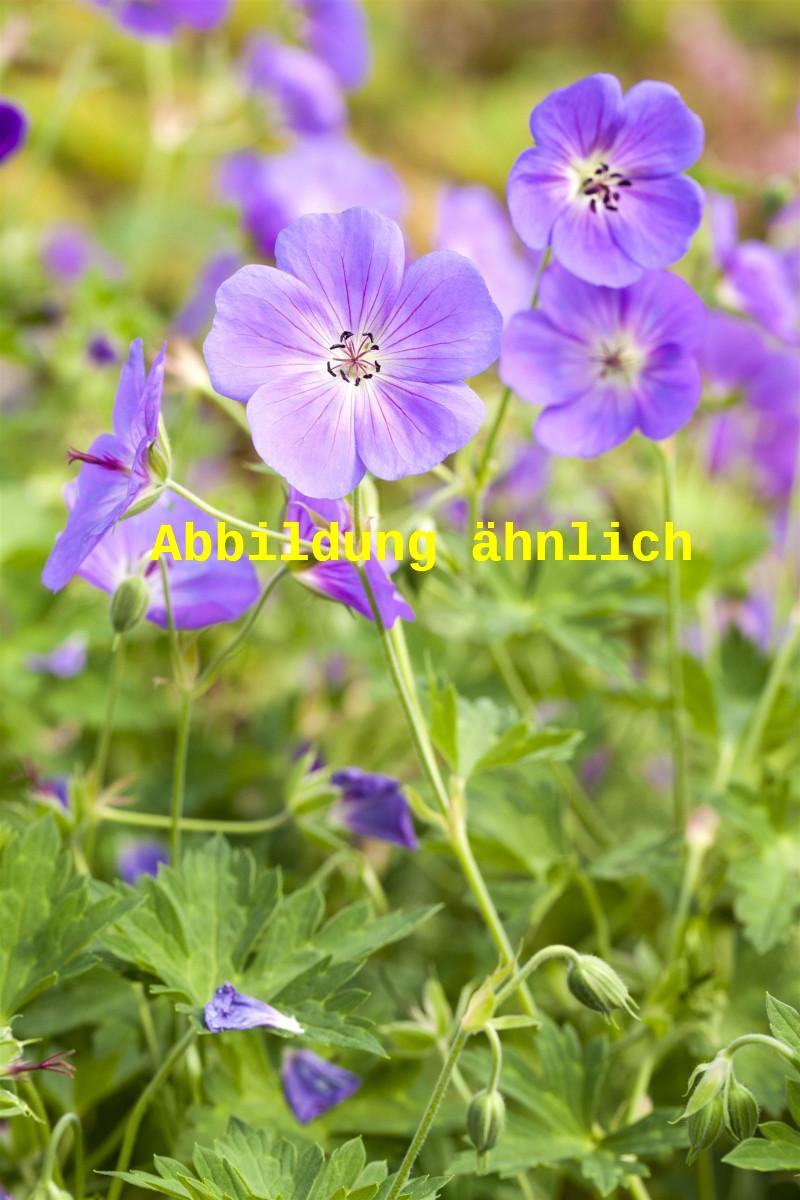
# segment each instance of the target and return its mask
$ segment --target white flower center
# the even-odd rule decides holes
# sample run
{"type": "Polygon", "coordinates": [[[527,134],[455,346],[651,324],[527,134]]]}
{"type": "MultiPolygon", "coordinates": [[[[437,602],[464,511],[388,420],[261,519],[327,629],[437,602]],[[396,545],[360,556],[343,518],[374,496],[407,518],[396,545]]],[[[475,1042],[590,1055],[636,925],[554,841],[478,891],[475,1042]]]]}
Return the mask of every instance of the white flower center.
{"type": "Polygon", "coordinates": [[[369,379],[381,372],[381,366],[375,355],[380,348],[375,342],[372,333],[367,331],[357,335],[348,330],[343,330],[338,341],[329,347],[332,357],[326,361],[326,370],[333,378],[339,378],[346,383],[353,383],[357,388],[363,380],[369,379]]]}

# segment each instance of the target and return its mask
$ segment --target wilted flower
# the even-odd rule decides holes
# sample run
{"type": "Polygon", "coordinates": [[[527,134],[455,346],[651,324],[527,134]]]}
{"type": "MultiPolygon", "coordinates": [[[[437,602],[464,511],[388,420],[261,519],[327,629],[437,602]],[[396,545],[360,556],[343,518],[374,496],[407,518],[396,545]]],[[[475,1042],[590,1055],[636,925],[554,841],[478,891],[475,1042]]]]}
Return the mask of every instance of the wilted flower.
{"type": "Polygon", "coordinates": [[[246,82],[253,92],[266,95],[275,105],[281,122],[290,130],[304,134],[327,133],[343,128],[348,111],[337,78],[326,63],[312,53],[259,34],[249,40],[244,53],[243,71],[246,82]]]}
{"type": "Polygon", "coordinates": [[[164,846],[159,843],[150,841],[138,841],[130,844],[119,855],[117,864],[120,877],[128,884],[133,885],[140,876],[145,874],[152,876],[157,875],[159,866],[163,863],[168,863],[170,859],[169,853],[164,846]]]}
{"type": "Polygon", "coordinates": [[[28,120],[22,109],[10,100],[0,98],[0,163],[14,154],[21,146],[25,140],[28,128],[28,120]]]}
{"type": "Polygon", "coordinates": [[[602,288],[583,282],[556,264],[543,274],[539,309],[515,315],[504,332],[500,367],[502,379],[527,402],[546,406],[534,425],[537,439],[554,454],[591,458],[620,444],[637,429],[656,441],[672,435],[690,419],[700,398],[701,380],[696,356],[703,336],[704,307],[686,282],[666,272],[651,272],[627,288],[602,288]]]}
{"type": "Polygon", "coordinates": [[[535,281],[538,257],[517,244],[505,209],[490,190],[478,185],[448,187],[440,196],[435,244],[437,249],[453,250],[470,259],[482,274],[490,294],[506,322],[515,312],[530,307],[535,281]]]}
{"type": "MultiPolygon", "coordinates": [[[[374,616],[360,573],[355,564],[344,561],[317,562],[295,576],[301,583],[330,600],[343,604],[371,620],[374,616]]],[[[334,501],[309,497],[293,488],[290,491],[284,521],[297,523],[299,538],[309,541],[317,532],[336,521],[341,532],[352,530],[352,518],[345,500],[334,501]]],[[[362,565],[373,594],[382,622],[389,629],[398,618],[414,621],[414,612],[391,582],[391,574],[397,567],[391,560],[382,561],[372,557],[362,565]]]]}
{"type": "Polygon", "coordinates": [[[183,25],[198,31],[207,31],[219,25],[226,15],[231,0],[93,0],[95,5],[108,11],[122,28],[141,37],[170,37],[183,25]]]}
{"type": "Polygon", "coordinates": [[[282,1063],[281,1076],[284,1095],[294,1115],[300,1123],[307,1124],[353,1095],[361,1087],[362,1079],[353,1073],[324,1060],[309,1050],[285,1052],[282,1063]]]}
{"type": "Polygon", "coordinates": [[[702,121],[687,108],[677,91],[666,83],[645,81],[635,85],[624,97],[616,77],[600,73],[552,93],[533,110],[529,124],[537,146],[522,153],[510,173],[508,189],[509,210],[516,230],[526,244],[537,251],[550,245],[557,260],[572,273],[592,283],[618,287],[637,281],[647,269],[664,267],[682,257],[702,219],[703,193],[695,182],[681,173],[701,156],[704,136],[702,121]]]}
{"type": "Polygon", "coordinates": [[[131,345],[129,357],[122,370],[113,410],[114,433],[102,435],[94,441],[88,452],[70,451],[70,459],[84,463],[73,490],[70,514],[66,528],[58,537],[41,576],[45,586],[55,591],[64,587],[104,536],[151,484],[149,453],[157,438],[162,393],[165,344],[146,376],[142,340],[137,338],[131,345]]]}
{"type": "Polygon", "coordinates": [[[341,214],[301,217],[279,235],[276,247],[277,270],[257,265],[241,269],[218,292],[216,318],[205,344],[206,359],[215,390],[248,405],[247,412],[255,446],[263,460],[303,492],[338,499],[354,489],[367,470],[382,479],[395,480],[431,469],[474,437],[484,415],[481,399],[461,381],[486,369],[497,357],[502,320],[476,268],[462,256],[441,250],[422,257],[405,270],[405,247],[399,226],[376,212],[358,207],[341,214]]]}
{"type": "Polygon", "coordinates": [[[348,88],[356,88],[363,83],[369,68],[369,46],[365,14],[360,0],[294,0],[297,7],[301,9],[306,18],[305,37],[312,50],[329,65],[343,85],[348,88]]]}
{"type": "Polygon", "coordinates": [[[357,768],[347,768],[332,773],[331,782],[342,791],[339,803],[339,814],[344,824],[356,835],[374,838],[396,844],[410,850],[417,850],[418,844],[408,803],[397,780],[382,774],[365,772],[357,768]]]}
{"type": "Polygon", "coordinates": [[[608,1016],[617,1009],[624,1009],[631,1016],[636,1016],[636,1005],[631,997],[625,984],[616,971],[603,960],[593,955],[582,954],[570,964],[567,975],[567,985],[574,998],[584,1006],[608,1016]]]}
{"type": "Polygon", "coordinates": [[[84,670],[87,659],[87,637],[82,634],[75,634],[68,637],[58,646],[47,654],[30,654],[26,660],[26,667],[31,672],[51,675],[60,678],[72,678],[78,675],[84,670]]]}
{"type": "Polygon", "coordinates": [[[263,156],[246,151],[232,156],[224,163],[220,178],[221,191],[225,197],[239,205],[244,225],[260,252],[267,257],[273,257],[278,233],[298,217],[311,213],[334,213],[359,205],[374,209],[393,220],[399,220],[405,209],[405,192],[396,174],[388,164],[367,156],[346,137],[331,134],[305,138],[285,153],[263,156]]]}
{"type": "Polygon", "coordinates": [[[13,1078],[34,1072],[41,1071],[57,1074],[70,1078],[75,1074],[75,1067],[69,1060],[75,1051],[71,1050],[64,1052],[57,1052],[38,1062],[28,1062],[21,1060],[14,1062],[0,1070],[0,1075],[13,1078]]]}
{"type": "Polygon", "coordinates": [[[288,1016],[257,998],[239,993],[231,983],[226,982],[216,990],[213,998],[205,1005],[204,1012],[205,1025],[210,1032],[216,1033],[228,1030],[247,1030],[263,1026],[293,1034],[301,1034],[304,1030],[294,1017],[288,1016]]]}

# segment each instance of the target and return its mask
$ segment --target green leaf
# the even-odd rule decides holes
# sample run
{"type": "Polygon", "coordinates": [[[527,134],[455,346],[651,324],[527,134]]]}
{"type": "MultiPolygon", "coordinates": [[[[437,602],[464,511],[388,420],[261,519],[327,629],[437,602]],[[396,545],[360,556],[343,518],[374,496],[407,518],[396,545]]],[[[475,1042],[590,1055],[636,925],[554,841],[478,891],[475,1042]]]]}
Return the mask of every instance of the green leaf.
{"type": "Polygon", "coordinates": [[[0,1088],[0,1119],[5,1120],[17,1116],[21,1116],[38,1121],[40,1120],[26,1102],[13,1092],[4,1088],[0,1088]]]}
{"type": "Polygon", "coordinates": [[[766,1134],[766,1138],[753,1138],[743,1141],[724,1157],[722,1161],[742,1169],[768,1172],[779,1170],[800,1170],[800,1134],[787,1125],[777,1122],[769,1122],[759,1128],[766,1134]]]}
{"type": "Polygon", "coordinates": [[[768,1021],[772,1035],[796,1052],[800,1054],[800,1014],[796,1009],[767,993],[766,1004],[768,1021]]]}
{"type": "Polygon", "coordinates": [[[579,731],[552,728],[534,729],[526,721],[520,721],[511,726],[495,741],[493,746],[476,760],[472,768],[473,773],[495,769],[516,764],[546,761],[553,762],[569,760],[583,736],[579,731]]]}
{"type": "Polygon", "coordinates": [[[794,925],[798,903],[798,876],[800,872],[800,845],[796,839],[778,837],[756,854],[732,864],[728,871],[728,878],[736,894],[734,904],[736,916],[743,923],[745,934],[756,950],[762,954],[787,940],[794,925]]]}

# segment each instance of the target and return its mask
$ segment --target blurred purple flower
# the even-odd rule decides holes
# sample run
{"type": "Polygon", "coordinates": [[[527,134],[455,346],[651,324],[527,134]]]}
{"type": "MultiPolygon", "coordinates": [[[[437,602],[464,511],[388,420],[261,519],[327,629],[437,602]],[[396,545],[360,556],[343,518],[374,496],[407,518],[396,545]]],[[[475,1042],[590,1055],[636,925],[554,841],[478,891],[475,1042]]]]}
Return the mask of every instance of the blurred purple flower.
{"type": "Polygon", "coordinates": [[[33,673],[47,674],[60,678],[71,678],[77,676],[84,670],[87,659],[87,637],[81,633],[70,636],[49,653],[29,655],[26,661],[26,668],[33,673]]]}
{"type": "Polygon", "coordinates": [[[702,219],[703,194],[698,184],[683,174],[702,154],[704,135],[702,122],[685,104],[676,90],[664,82],[640,81],[624,97],[616,77],[599,73],[552,93],[534,109],[529,122],[536,146],[523,152],[512,169],[507,189],[512,222],[523,241],[535,251],[551,245],[556,259],[571,272],[592,283],[617,287],[637,281],[646,270],[663,267],[678,260],[685,252],[702,219]]]}
{"type": "Polygon", "coordinates": [[[105,334],[100,333],[93,336],[87,344],[86,352],[89,359],[95,366],[108,366],[118,361],[118,355],[114,346],[105,334]]]}
{"type": "Polygon", "coordinates": [[[212,554],[206,561],[175,561],[169,556],[164,557],[174,622],[177,629],[198,629],[222,622],[235,621],[257,600],[259,593],[258,577],[252,564],[245,556],[237,561],[220,561],[215,554],[216,520],[183,498],[163,493],[155,503],[142,512],[121,522],[103,536],[79,565],[76,573],[92,585],[112,595],[124,579],[140,575],[147,588],[150,600],[145,618],[165,629],[168,625],[160,561],[151,560],[151,553],[162,524],[171,525],[180,549],[184,545],[186,526],[191,520],[195,532],[204,531],[211,538],[212,554]]]}
{"type": "Polygon", "coordinates": [[[264,157],[251,152],[242,152],[230,157],[223,165],[219,183],[223,195],[240,207],[244,225],[261,253],[267,257],[273,257],[278,234],[298,217],[311,213],[335,213],[359,205],[376,210],[392,220],[399,220],[405,211],[405,192],[393,169],[384,162],[369,157],[347,138],[331,134],[303,139],[285,153],[264,157]]]}
{"type": "Polygon", "coordinates": [[[42,581],[50,590],[59,591],[72,578],[85,558],[150,484],[149,450],[157,438],[163,383],[165,343],[146,376],[142,342],[139,338],[131,344],[129,357],[121,372],[113,410],[114,434],[102,434],[93,443],[88,453],[70,451],[70,459],[84,463],[72,492],[72,505],[66,528],[59,536],[43,570],[42,581]]]}
{"type": "Polygon", "coordinates": [[[174,330],[186,338],[193,338],[207,333],[213,319],[215,294],[222,283],[242,265],[242,258],[234,251],[224,251],[209,259],[198,275],[192,294],[174,320],[174,330]]]}
{"type": "Polygon", "coordinates": [[[226,982],[217,989],[212,1000],[207,1003],[204,1010],[205,1025],[212,1034],[228,1030],[247,1030],[262,1026],[300,1035],[304,1030],[294,1017],[287,1016],[271,1006],[253,997],[239,993],[231,983],[226,982]]]}
{"type": "Polygon", "coordinates": [[[770,240],[775,246],[781,257],[791,285],[796,295],[800,295],[800,194],[788,202],[774,217],[770,223],[769,232],[770,240]]]}
{"type": "Polygon", "coordinates": [[[56,776],[45,779],[34,781],[36,791],[41,795],[55,800],[60,807],[66,812],[70,812],[69,795],[69,779],[65,776],[56,776]]]}
{"type": "Polygon", "coordinates": [[[198,31],[207,31],[219,25],[225,18],[231,0],[91,0],[95,5],[108,11],[122,28],[133,34],[146,38],[170,37],[183,25],[198,31]]]}
{"type": "Polygon", "coordinates": [[[21,147],[27,135],[28,127],[28,118],[22,109],[10,100],[0,98],[0,162],[10,157],[21,147]]]}
{"type": "Polygon", "coordinates": [[[580,457],[594,457],[622,443],[636,428],[655,441],[671,436],[691,418],[700,397],[701,381],[696,357],[703,335],[704,307],[686,282],[666,272],[651,272],[625,289],[599,288],[578,279],[556,264],[543,274],[539,309],[515,315],[504,333],[501,360],[501,379],[529,403],[546,406],[534,425],[536,437],[551,453],[580,457]]]}
{"type": "Polygon", "coordinates": [[[281,120],[286,128],[301,134],[320,134],[342,129],[347,119],[346,104],[337,79],[327,64],[312,53],[261,34],[251,38],[245,49],[243,64],[244,77],[252,93],[265,93],[276,106],[281,120]]]}
{"type": "Polygon", "coordinates": [[[302,1124],[307,1124],[350,1097],[358,1090],[362,1082],[360,1077],[321,1058],[309,1050],[288,1051],[283,1056],[281,1074],[284,1095],[296,1119],[302,1124]]]}
{"type": "Polygon", "coordinates": [[[604,745],[599,747],[584,758],[580,765],[579,771],[581,782],[589,791],[593,791],[601,785],[609,769],[612,759],[612,752],[610,747],[604,745]]]}
{"type": "Polygon", "coordinates": [[[357,836],[376,838],[414,851],[419,847],[414,828],[410,808],[398,781],[386,775],[365,772],[357,768],[348,768],[332,773],[331,782],[342,791],[338,811],[342,821],[357,836]]]}
{"type": "Polygon", "coordinates": [[[380,479],[394,480],[426,472],[471,440],[485,415],[481,399],[461,381],[485,370],[497,358],[502,320],[477,269],[466,259],[449,251],[434,251],[405,268],[405,248],[400,227],[377,212],[357,207],[338,215],[312,215],[300,218],[280,234],[276,246],[277,268],[246,266],[218,290],[216,319],[203,347],[212,382],[218,392],[245,403],[255,448],[266,463],[303,492],[337,498],[353,490],[367,470],[380,479]]]}
{"type": "Polygon", "coordinates": [[[310,47],[333,71],[346,88],[357,88],[365,81],[370,65],[370,53],[366,17],[361,0],[295,0],[295,4],[301,9],[306,19],[305,37],[310,47]]]}
{"type": "Polygon", "coordinates": [[[504,207],[490,190],[478,185],[448,187],[442,192],[439,202],[436,248],[455,251],[470,259],[482,273],[491,296],[506,322],[515,312],[530,307],[540,255],[535,255],[518,245],[504,207]]]}
{"type": "Polygon", "coordinates": [[[51,277],[69,284],[75,283],[90,269],[97,269],[110,278],[119,278],[123,272],[122,265],[79,226],[62,222],[51,227],[41,246],[41,256],[43,267],[51,277]]]}
{"type": "Polygon", "coordinates": [[[159,866],[163,863],[169,863],[170,859],[169,853],[164,846],[156,842],[146,841],[137,841],[126,847],[119,855],[117,864],[120,877],[129,885],[133,885],[140,876],[145,874],[152,876],[157,875],[159,866]]]}
{"type": "MultiPolygon", "coordinates": [[[[343,604],[371,620],[374,616],[358,570],[355,565],[346,561],[318,563],[296,574],[297,580],[317,593],[335,602],[343,604]]],[[[340,533],[353,529],[351,514],[345,501],[311,498],[292,488],[289,495],[284,521],[297,522],[300,539],[310,540],[318,530],[334,521],[338,522],[340,533]],[[322,525],[316,520],[321,517],[322,525]]],[[[390,576],[397,564],[372,558],[364,563],[364,571],[371,587],[382,622],[386,628],[391,628],[396,619],[415,620],[413,610],[392,584],[390,576]]]]}

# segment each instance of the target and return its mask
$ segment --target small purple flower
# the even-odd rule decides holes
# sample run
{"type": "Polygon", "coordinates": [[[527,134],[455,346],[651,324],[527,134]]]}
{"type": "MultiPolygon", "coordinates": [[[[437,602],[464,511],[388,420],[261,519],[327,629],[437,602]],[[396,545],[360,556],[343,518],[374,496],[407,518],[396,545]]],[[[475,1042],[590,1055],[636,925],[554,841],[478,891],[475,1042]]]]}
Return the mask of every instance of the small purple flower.
{"type": "Polygon", "coordinates": [[[778,250],[771,246],[755,240],[738,242],[738,220],[735,203],[731,197],[713,196],[710,202],[711,224],[715,254],[724,274],[718,289],[719,298],[726,306],[747,314],[772,334],[784,341],[793,343],[798,341],[798,323],[800,319],[800,301],[791,276],[790,266],[778,250]]]}
{"type": "Polygon", "coordinates": [[[240,207],[244,225],[261,253],[267,257],[273,257],[278,234],[298,217],[313,213],[340,212],[356,205],[374,209],[393,220],[400,220],[405,210],[404,189],[392,168],[382,161],[368,157],[346,137],[331,134],[305,138],[285,153],[265,156],[244,152],[231,156],[223,165],[219,183],[223,195],[240,207]]]}
{"type": "Polygon", "coordinates": [[[334,72],[342,84],[348,88],[357,88],[365,81],[370,65],[370,54],[365,13],[360,0],[295,0],[296,5],[302,10],[306,19],[305,37],[310,47],[334,72]]]}
{"type": "Polygon", "coordinates": [[[410,850],[418,849],[418,842],[414,829],[410,808],[398,782],[391,777],[381,774],[364,772],[358,768],[347,768],[334,773],[331,778],[334,785],[342,790],[338,807],[341,820],[357,836],[374,838],[395,844],[410,850]]]}
{"type": "Polygon", "coordinates": [[[47,674],[60,678],[72,678],[78,675],[84,670],[87,659],[87,638],[82,633],[70,636],[50,652],[45,654],[31,654],[26,660],[26,668],[33,673],[47,674]]]}
{"type": "Polygon", "coordinates": [[[92,239],[83,229],[76,225],[63,223],[51,227],[41,247],[41,256],[43,267],[51,277],[68,284],[73,284],[92,268],[98,269],[109,278],[120,277],[124,271],[121,264],[92,239]]]}
{"type": "Polygon", "coordinates": [[[476,185],[452,186],[443,191],[439,203],[436,248],[455,251],[470,259],[483,275],[489,291],[505,322],[517,311],[530,307],[534,286],[539,255],[534,255],[517,244],[505,210],[497,198],[489,189],[476,185]]]}
{"type": "Polygon", "coordinates": [[[700,397],[701,379],[696,357],[703,335],[704,307],[686,282],[667,272],[650,272],[628,288],[602,288],[583,282],[556,264],[543,274],[539,309],[515,315],[504,333],[501,366],[502,380],[528,402],[545,406],[535,425],[536,438],[554,454],[592,458],[622,443],[636,428],[655,441],[671,436],[691,418],[700,397]]]}
{"type": "Polygon", "coordinates": [[[243,63],[244,76],[251,92],[265,94],[276,106],[281,120],[287,129],[303,134],[319,134],[339,130],[346,124],[347,108],[337,78],[326,63],[312,53],[265,36],[255,36],[246,45],[243,63]]]}
{"type": "Polygon", "coordinates": [[[516,229],[525,244],[538,251],[550,245],[557,260],[572,273],[595,284],[618,287],[637,281],[646,270],[663,267],[682,257],[702,219],[703,194],[696,182],[682,174],[702,153],[704,137],[703,123],[685,104],[676,90],[664,82],[640,81],[624,97],[616,77],[599,73],[552,93],[533,110],[529,124],[537,146],[522,153],[509,174],[508,206],[516,229]]]}
{"type": "Polygon", "coordinates": [[[70,812],[69,793],[69,779],[65,776],[57,776],[41,780],[34,780],[36,790],[39,795],[55,801],[64,812],[70,812]]]}
{"type": "Polygon", "coordinates": [[[263,1026],[294,1034],[303,1034],[303,1028],[294,1017],[288,1016],[260,1000],[238,992],[231,983],[226,982],[216,990],[212,1000],[205,1005],[204,1014],[206,1027],[212,1034],[228,1030],[247,1030],[263,1026]]]}
{"type": "Polygon", "coordinates": [[[80,567],[86,557],[150,484],[149,452],[157,438],[163,383],[165,343],[146,376],[141,338],[131,344],[129,357],[122,370],[113,410],[114,433],[102,435],[94,441],[88,453],[70,451],[70,459],[84,462],[73,493],[72,507],[66,529],[60,534],[44,568],[41,581],[51,590],[57,591],[64,587],[80,567]]]}
{"type": "Polygon", "coordinates": [[[101,539],[79,565],[77,574],[94,586],[112,595],[125,579],[140,575],[150,595],[145,618],[165,629],[169,625],[159,561],[150,559],[161,525],[170,525],[178,546],[183,553],[187,523],[192,522],[196,535],[207,534],[212,552],[206,561],[173,560],[171,556],[164,556],[174,622],[177,629],[200,629],[217,623],[237,620],[257,600],[259,593],[258,579],[252,563],[245,557],[235,561],[220,561],[216,556],[216,522],[204,512],[182,498],[164,492],[155,503],[142,512],[121,522],[101,539]]]}
{"type": "MultiPolygon", "coordinates": [[[[357,567],[349,561],[318,562],[295,575],[298,581],[317,593],[335,602],[343,604],[373,621],[374,615],[357,567]]],[[[340,534],[353,528],[351,514],[344,500],[334,501],[309,497],[291,488],[284,520],[298,523],[299,538],[310,541],[319,529],[323,529],[332,522],[338,522],[340,534]]],[[[386,628],[391,628],[396,619],[415,620],[413,611],[391,582],[391,574],[397,567],[393,562],[371,558],[363,565],[382,621],[386,628]]]]}
{"type": "Polygon", "coordinates": [[[21,147],[27,135],[28,127],[28,120],[22,109],[11,101],[0,98],[0,162],[10,157],[21,147]]]}
{"type": "Polygon", "coordinates": [[[87,357],[94,365],[103,367],[108,366],[118,361],[117,351],[109,339],[105,334],[100,333],[93,336],[89,341],[86,348],[87,357]]]}
{"type": "Polygon", "coordinates": [[[165,38],[175,34],[182,25],[201,32],[210,30],[220,24],[226,15],[231,0],[93,0],[95,5],[109,11],[120,26],[132,34],[145,38],[165,38]]]}
{"type": "Polygon", "coordinates": [[[170,862],[170,856],[165,847],[159,843],[150,841],[138,841],[130,844],[120,853],[117,864],[120,877],[131,886],[142,875],[157,876],[160,864],[170,862]]]}
{"type": "Polygon", "coordinates": [[[307,1124],[350,1097],[360,1088],[362,1080],[359,1076],[324,1060],[312,1052],[304,1049],[285,1053],[282,1061],[281,1076],[284,1095],[296,1119],[302,1124],[307,1124]]]}
{"type": "Polygon", "coordinates": [[[381,479],[395,480],[428,471],[473,438],[485,413],[480,398],[461,381],[485,370],[497,357],[502,320],[476,268],[462,256],[443,250],[425,256],[405,270],[405,250],[401,228],[376,212],[358,207],[337,215],[311,215],[299,219],[277,237],[276,268],[245,266],[217,294],[217,314],[204,348],[212,382],[218,392],[245,403],[255,448],[264,461],[302,492],[338,499],[354,489],[367,470],[381,479]]]}
{"type": "Polygon", "coordinates": [[[195,283],[194,290],[184,306],[175,319],[174,328],[176,332],[187,338],[193,338],[207,333],[212,321],[214,312],[214,301],[217,290],[227,278],[243,265],[240,255],[232,251],[224,251],[214,256],[203,266],[195,283]]]}

